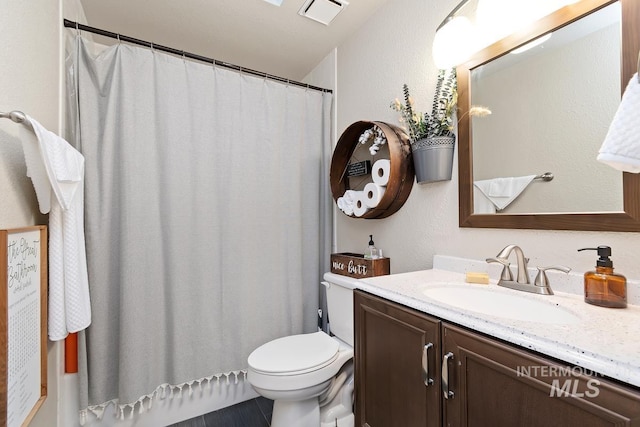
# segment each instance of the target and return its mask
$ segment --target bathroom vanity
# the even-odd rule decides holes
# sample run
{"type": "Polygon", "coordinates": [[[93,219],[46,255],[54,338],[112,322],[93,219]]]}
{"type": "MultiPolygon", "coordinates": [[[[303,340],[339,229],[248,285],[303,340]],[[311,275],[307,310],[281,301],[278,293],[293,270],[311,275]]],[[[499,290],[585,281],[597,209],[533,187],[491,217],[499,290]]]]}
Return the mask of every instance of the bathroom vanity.
{"type": "Polygon", "coordinates": [[[557,292],[550,296],[531,295],[495,286],[464,283],[464,274],[434,269],[361,280],[354,296],[356,398],[355,403],[356,425],[375,427],[403,426],[552,426],[640,425],[640,345],[635,340],[640,322],[640,308],[632,305],[622,311],[589,306],[579,296],[557,292]],[[491,313],[492,300],[505,309],[491,313]],[[472,297],[465,302],[461,292],[467,292],[472,297]],[[454,299],[447,301],[449,293],[454,299]]]}

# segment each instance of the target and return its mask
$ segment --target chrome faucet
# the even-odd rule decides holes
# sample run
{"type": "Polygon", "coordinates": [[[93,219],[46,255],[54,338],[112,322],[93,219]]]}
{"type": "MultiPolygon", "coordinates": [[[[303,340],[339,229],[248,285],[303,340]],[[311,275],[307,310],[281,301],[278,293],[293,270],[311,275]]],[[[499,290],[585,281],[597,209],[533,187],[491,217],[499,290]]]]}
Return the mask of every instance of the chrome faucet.
{"type": "Polygon", "coordinates": [[[509,245],[502,250],[496,257],[485,259],[489,263],[496,262],[502,264],[503,268],[498,285],[516,290],[546,295],[554,295],[547,277],[545,271],[550,270],[558,270],[567,273],[571,270],[563,266],[538,267],[538,273],[533,284],[531,284],[527,266],[529,259],[525,257],[521,248],[516,245],[509,245]],[[517,263],[517,279],[513,280],[513,274],[508,259],[512,251],[515,251],[517,263]]]}

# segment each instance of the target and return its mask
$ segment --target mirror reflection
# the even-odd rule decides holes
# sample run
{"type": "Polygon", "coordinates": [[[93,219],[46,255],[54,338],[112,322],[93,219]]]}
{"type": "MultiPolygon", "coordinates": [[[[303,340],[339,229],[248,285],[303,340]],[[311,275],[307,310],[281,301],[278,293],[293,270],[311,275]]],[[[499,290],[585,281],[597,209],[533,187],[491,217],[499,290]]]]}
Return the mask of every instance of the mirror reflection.
{"type": "Polygon", "coordinates": [[[594,160],[620,101],[621,85],[621,10],[617,2],[553,32],[540,43],[520,53],[508,53],[470,70],[470,104],[487,106],[493,113],[485,117],[471,117],[470,129],[473,147],[474,214],[508,213],[619,212],[623,210],[622,173],[594,160]],[[533,177],[551,171],[554,179],[547,181],[533,177]]]}

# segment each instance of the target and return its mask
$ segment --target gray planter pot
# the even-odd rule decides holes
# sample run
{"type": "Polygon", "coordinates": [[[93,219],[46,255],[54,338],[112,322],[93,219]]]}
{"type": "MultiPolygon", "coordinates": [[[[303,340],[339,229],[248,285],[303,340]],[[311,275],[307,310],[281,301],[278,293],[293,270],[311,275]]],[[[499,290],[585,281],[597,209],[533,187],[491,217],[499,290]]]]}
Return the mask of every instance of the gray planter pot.
{"type": "Polygon", "coordinates": [[[446,137],[434,137],[421,139],[411,144],[416,177],[416,181],[420,184],[439,181],[451,180],[453,159],[455,140],[454,136],[446,137]]]}

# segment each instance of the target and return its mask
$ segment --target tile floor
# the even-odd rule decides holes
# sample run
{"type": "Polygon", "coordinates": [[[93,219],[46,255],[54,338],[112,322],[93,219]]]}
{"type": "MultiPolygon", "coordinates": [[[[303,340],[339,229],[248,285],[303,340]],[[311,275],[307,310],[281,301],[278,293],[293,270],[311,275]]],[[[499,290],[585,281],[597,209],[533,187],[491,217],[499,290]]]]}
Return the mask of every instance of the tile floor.
{"type": "Polygon", "coordinates": [[[194,418],[175,424],[169,427],[269,427],[270,425],[273,406],[273,401],[259,396],[258,398],[247,401],[194,418]]]}

